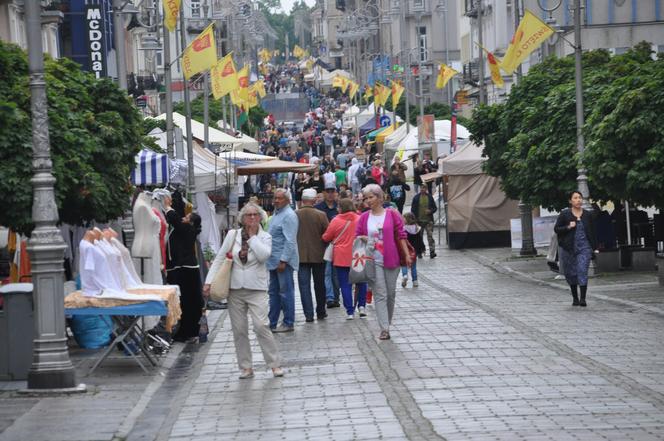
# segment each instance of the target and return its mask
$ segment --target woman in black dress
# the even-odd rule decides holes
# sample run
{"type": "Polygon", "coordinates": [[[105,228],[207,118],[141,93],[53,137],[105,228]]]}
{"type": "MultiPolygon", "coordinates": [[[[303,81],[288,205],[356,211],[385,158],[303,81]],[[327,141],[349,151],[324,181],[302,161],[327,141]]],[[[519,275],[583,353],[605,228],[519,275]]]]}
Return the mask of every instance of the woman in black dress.
{"type": "Polygon", "coordinates": [[[202,287],[199,266],[196,253],[196,239],[201,230],[201,217],[196,213],[191,213],[183,217],[173,209],[171,199],[167,198],[164,202],[167,211],[166,218],[169,225],[166,266],[167,282],[172,285],[178,285],[180,289],[180,299],[182,314],[177,332],[174,336],[175,341],[185,342],[199,336],[199,323],[204,305],[202,293],[202,287]]]}
{"type": "Polygon", "coordinates": [[[582,208],[583,198],[580,192],[575,191],[570,194],[570,208],[562,211],[558,217],[554,229],[558,236],[560,264],[561,270],[564,274],[573,296],[573,306],[587,306],[586,301],[588,278],[588,270],[593,253],[597,253],[597,245],[593,214],[589,211],[582,208]],[[580,300],[578,290],[580,286],[580,300]]]}

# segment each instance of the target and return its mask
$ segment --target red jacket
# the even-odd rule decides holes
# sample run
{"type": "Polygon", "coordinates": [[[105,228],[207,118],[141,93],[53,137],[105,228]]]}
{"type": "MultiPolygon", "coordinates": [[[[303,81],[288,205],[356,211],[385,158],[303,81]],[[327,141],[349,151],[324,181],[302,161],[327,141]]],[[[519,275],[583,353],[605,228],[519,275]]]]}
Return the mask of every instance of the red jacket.
{"type": "Polygon", "coordinates": [[[355,233],[359,216],[354,212],[347,212],[338,215],[332,220],[322,237],[323,241],[328,242],[332,242],[339,236],[335,243],[333,257],[333,266],[350,267],[352,259],[352,247],[355,237],[355,233]],[[349,221],[350,222],[341,236],[339,235],[349,221]]]}

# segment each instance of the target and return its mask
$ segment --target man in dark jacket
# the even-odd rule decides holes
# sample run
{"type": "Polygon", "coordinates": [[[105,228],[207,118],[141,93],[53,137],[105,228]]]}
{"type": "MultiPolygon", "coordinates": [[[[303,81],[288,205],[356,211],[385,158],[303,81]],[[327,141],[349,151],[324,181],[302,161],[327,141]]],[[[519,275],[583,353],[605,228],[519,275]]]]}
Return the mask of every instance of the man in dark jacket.
{"type": "Polygon", "coordinates": [[[316,315],[319,320],[325,319],[327,315],[326,311],[325,264],[323,257],[326,245],[322,240],[322,236],[329,224],[328,219],[324,212],[313,207],[317,194],[314,189],[305,189],[302,193],[302,207],[296,211],[299,221],[297,240],[300,260],[298,274],[298,282],[303,311],[307,322],[313,322],[314,310],[311,293],[311,279],[313,275],[316,303],[316,315]]]}
{"type": "Polygon", "coordinates": [[[437,211],[437,207],[433,198],[428,191],[427,185],[420,185],[419,189],[419,193],[414,196],[411,205],[411,212],[416,218],[418,223],[426,232],[430,255],[430,258],[436,258],[435,245],[435,241],[433,235],[433,214],[437,211]]]}

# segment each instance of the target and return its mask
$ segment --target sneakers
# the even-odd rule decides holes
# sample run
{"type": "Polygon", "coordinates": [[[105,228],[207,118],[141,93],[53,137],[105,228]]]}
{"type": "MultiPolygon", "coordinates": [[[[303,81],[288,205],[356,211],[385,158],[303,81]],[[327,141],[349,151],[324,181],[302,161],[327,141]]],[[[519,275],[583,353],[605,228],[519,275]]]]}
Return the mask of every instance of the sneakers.
{"type": "Polygon", "coordinates": [[[430,258],[432,258],[432,259],[436,257],[438,255],[435,253],[436,252],[432,250],[430,253],[430,258]]]}
{"type": "Polygon", "coordinates": [[[283,333],[295,331],[293,326],[287,326],[282,324],[273,329],[272,330],[273,333],[283,333]]]}
{"type": "Polygon", "coordinates": [[[273,376],[276,378],[282,377],[284,376],[284,372],[282,368],[278,367],[276,368],[272,368],[273,376]]]}
{"type": "Polygon", "coordinates": [[[340,307],[340,305],[339,301],[328,301],[327,304],[327,308],[333,308],[340,307]]]}
{"type": "Polygon", "coordinates": [[[367,315],[365,309],[365,307],[361,306],[359,308],[358,306],[359,317],[361,318],[365,318],[367,315]]]}
{"type": "Polygon", "coordinates": [[[407,286],[408,276],[403,276],[402,279],[401,285],[404,289],[407,286]]]}
{"type": "Polygon", "coordinates": [[[417,280],[414,280],[412,283],[413,287],[415,287],[415,288],[419,286],[419,284],[417,280]]]}
{"type": "Polygon", "coordinates": [[[346,320],[352,320],[354,319],[354,315],[352,314],[348,314],[346,318],[346,320]]]}

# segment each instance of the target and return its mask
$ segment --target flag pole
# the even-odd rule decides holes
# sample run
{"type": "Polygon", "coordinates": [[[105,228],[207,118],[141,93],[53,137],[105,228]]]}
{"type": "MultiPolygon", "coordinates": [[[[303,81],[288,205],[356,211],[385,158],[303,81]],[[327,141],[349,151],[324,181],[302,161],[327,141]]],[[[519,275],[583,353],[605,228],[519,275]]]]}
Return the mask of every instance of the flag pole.
{"type": "MultiPolygon", "coordinates": [[[[184,94],[185,113],[186,140],[188,168],[188,178],[187,182],[188,192],[188,196],[195,210],[197,206],[195,195],[195,175],[193,155],[193,143],[191,127],[191,109],[189,83],[182,73],[183,75],[184,86],[183,90],[184,94]]],[[[179,58],[184,54],[184,50],[187,46],[186,40],[185,21],[184,8],[180,8],[180,31],[181,45],[183,51],[178,58],[179,58]]]]}

